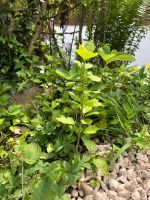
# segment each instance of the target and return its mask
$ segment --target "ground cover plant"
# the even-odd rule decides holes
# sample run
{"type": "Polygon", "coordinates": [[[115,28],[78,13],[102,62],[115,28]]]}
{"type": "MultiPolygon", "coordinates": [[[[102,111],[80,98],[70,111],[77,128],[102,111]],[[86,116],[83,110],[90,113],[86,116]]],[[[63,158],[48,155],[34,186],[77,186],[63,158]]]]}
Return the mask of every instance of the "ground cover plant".
{"type": "Polygon", "coordinates": [[[68,187],[75,184],[80,177],[83,170],[87,169],[98,170],[105,175],[109,175],[109,166],[113,165],[115,161],[123,151],[133,145],[142,148],[149,148],[150,142],[150,136],[148,131],[149,123],[149,79],[150,71],[148,67],[136,68],[126,68],[124,64],[119,67],[111,69],[108,64],[122,60],[130,61],[135,59],[133,57],[124,53],[110,50],[109,46],[105,46],[101,48],[96,53],[94,43],[91,41],[80,45],[76,52],[81,57],[80,61],[75,60],[72,65],[71,69],[67,70],[63,67],[50,68],[46,64],[44,67],[44,74],[40,72],[41,69],[36,65],[33,66],[33,71],[30,69],[18,72],[18,87],[19,89],[30,85],[38,85],[48,90],[38,95],[37,100],[31,101],[32,105],[28,108],[16,104],[10,105],[9,99],[10,91],[13,92],[9,83],[1,83],[0,114],[1,143],[0,152],[1,157],[0,162],[1,167],[0,174],[0,194],[2,200],[9,199],[48,199],[69,199],[67,192],[68,187]],[[102,142],[106,139],[109,143],[114,138],[114,145],[117,146],[112,153],[103,157],[99,156],[94,138],[99,137],[102,142]],[[106,64],[104,69],[94,65],[89,61],[97,56],[101,56],[106,64]],[[19,83],[20,78],[23,82],[19,83]]]}

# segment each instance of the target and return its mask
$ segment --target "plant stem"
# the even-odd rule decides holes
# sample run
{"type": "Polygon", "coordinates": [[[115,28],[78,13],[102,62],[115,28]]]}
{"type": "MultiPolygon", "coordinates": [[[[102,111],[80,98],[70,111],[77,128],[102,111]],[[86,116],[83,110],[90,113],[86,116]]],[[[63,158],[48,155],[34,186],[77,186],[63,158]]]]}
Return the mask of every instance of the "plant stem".
{"type": "Polygon", "coordinates": [[[21,166],[22,170],[21,174],[21,178],[22,192],[22,200],[24,200],[24,179],[23,174],[24,176],[24,170],[23,161],[21,161],[21,166]]]}
{"type": "Polygon", "coordinates": [[[82,122],[81,122],[84,118],[84,112],[83,114],[84,104],[84,85],[85,79],[84,81],[85,73],[85,69],[84,71],[85,67],[85,62],[83,62],[82,67],[81,73],[80,78],[81,76],[81,93],[82,91],[81,96],[81,108],[80,121],[79,130],[80,128],[78,135],[77,144],[76,148],[77,146],[77,152],[78,150],[80,141],[82,130],[82,122]]]}

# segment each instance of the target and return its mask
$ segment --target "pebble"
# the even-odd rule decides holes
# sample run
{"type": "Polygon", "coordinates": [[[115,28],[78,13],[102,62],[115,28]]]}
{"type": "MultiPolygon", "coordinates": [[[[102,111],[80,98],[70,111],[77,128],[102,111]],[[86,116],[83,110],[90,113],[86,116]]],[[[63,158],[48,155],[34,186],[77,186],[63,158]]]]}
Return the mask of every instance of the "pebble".
{"type": "Polygon", "coordinates": [[[84,197],[85,194],[83,190],[79,190],[78,192],[80,196],[80,197],[84,197]]]}
{"type": "Polygon", "coordinates": [[[78,197],[78,191],[74,189],[73,189],[71,193],[71,196],[75,198],[78,197]]]}
{"type": "Polygon", "coordinates": [[[139,161],[149,162],[147,161],[149,161],[147,155],[143,154],[141,152],[136,154],[138,155],[136,156],[139,161]]]}
{"type": "Polygon", "coordinates": [[[78,197],[77,200],[84,200],[80,197],[78,197]]]}
{"type": "Polygon", "coordinates": [[[123,168],[119,170],[119,175],[122,176],[122,175],[125,176],[127,175],[127,170],[124,168],[123,168]]]}
{"type": "Polygon", "coordinates": [[[130,192],[125,189],[122,191],[118,192],[119,197],[122,197],[128,199],[130,198],[130,192]]]}
{"type": "Polygon", "coordinates": [[[94,196],[94,200],[109,200],[107,194],[104,192],[96,192],[94,196]]]}
{"type": "Polygon", "coordinates": [[[140,200],[140,196],[139,192],[133,192],[131,196],[132,200],[140,200]]]}
{"type": "Polygon", "coordinates": [[[117,195],[118,197],[117,192],[110,190],[109,189],[108,195],[112,200],[116,200],[117,195]]]}
{"type": "Polygon", "coordinates": [[[130,182],[126,182],[124,186],[127,191],[132,192],[136,189],[137,185],[135,181],[128,181],[130,182]]]}
{"type": "Polygon", "coordinates": [[[120,183],[125,183],[127,180],[127,176],[122,175],[122,177],[121,175],[118,179],[117,177],[117,181],[122,182],[120,183]]]}
{"type": "Polygon", "coordinates": [[[84,200],[94,200],[94,195],[88,195],[84,197],[84,200]]]}
{"type": "Polygon", "coordinates": [[[125,187],[125,185],[123,184],[119,184],[118,188],[117,189],[117,193],[123,191],[125,187]]]}
{"type": "Polygon", "coordinates": [[[129,169],[128,171],[127,169],[127,178],[129,181],[134,179],[132,178],[136,178],[136,174],[134,170],[133,169],[129,169]]]}
{"type": "Polygon", "coordinates": [[[86,183],[81,183],[81,188],[84,190],[85,194],[90,195],[88,194],[93,194],[94,191],[93,188],[86,183]]]}
{"type": "Polygon", "coordinates": [[[109,186],[111,190],[116,191],[119,185],[118,181],[114,180],[116,179],[111,179],[109,182],[109,186]]]}

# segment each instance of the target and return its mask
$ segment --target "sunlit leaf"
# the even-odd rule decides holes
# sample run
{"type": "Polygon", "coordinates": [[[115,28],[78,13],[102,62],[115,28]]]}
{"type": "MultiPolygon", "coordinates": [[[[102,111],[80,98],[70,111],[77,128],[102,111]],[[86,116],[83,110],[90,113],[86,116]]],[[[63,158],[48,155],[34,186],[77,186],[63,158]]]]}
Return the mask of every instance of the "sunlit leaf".
{"type": "Polygon", "coordinates": [[[41,149],[39,145],[34,143],[30,143],[32,144],[25,144],[20,147],[22,156],[22,160],[29,164],[33,164],[39,160],[39,159],[43,154],[41,149]]]}
{"type": "Polygon", "coordinates": [[[96,107],[103,106],[102,102],[101,104],[97,99],[93,99],[85,101],[85,104],[89,107],[96,107]]]}
{"type": "Polygon", "coordinates": [[[86,61],[97,56],[98,54],[99,53],[94,53],[90,51],[87,50],[83,45],[79,45],[79,49],[77,50],[76,51],[81,58],[85,61],[86,61]]]}
{"type": "Polygon", "coordinates": [[[87,149],[92,152],[96,152],[97,148],[97,146],[95,142],[91,140],[86,138],[87,137],[82,137],[83,142],[87,149]]]}
{"type": "Polygon", "coordinates": [[[60,117],[56,118],[56,120],[64,124],[76,125],[75,124],[75,123],[74,119],[70,117],[66,117],[62,115],[60,117]]]}
{"type": "Polygon", "coordinates": [[[87,77],[91,80],[95,82],[101,82],[101,78],[100,77],[95,75],[91,72],[88,72],[87,75],[87,77]]]}
{"type": "Polygon", "coordinates": [[[2,125],[5,119],[3,118],[1,119],[0,120],[0,125],[2,125]]]}
{"type": "Polygon", "coordinates": [[[106,159],[101,157],[96,157],[98,158],[94,158],[93,161],[93,162],[99,171],[104,175],[108,175],[109,173],[109,169],[106,159]]]}
{"type": "Polygon", "coordinates": [[[16,115],[20,113],[21,112],[20,107],[20,105],[10,105],[8,108],[8,114],[11,115],[16,115]]]}
{"type": "Polygon", "coordinates": [[[85,135],[86,134],[93,134],[98,133],[96,132],[100,129],[94,125],[92,125],[88,127],[84,130],[85,135]]]}
{"type": "Polygon", "coordinates": [[[67,80],[71,79],[71,78],[68,71],[64,69],[58,69],[57,68],[56,73],[63,78],[67,79],[67,80]]]}

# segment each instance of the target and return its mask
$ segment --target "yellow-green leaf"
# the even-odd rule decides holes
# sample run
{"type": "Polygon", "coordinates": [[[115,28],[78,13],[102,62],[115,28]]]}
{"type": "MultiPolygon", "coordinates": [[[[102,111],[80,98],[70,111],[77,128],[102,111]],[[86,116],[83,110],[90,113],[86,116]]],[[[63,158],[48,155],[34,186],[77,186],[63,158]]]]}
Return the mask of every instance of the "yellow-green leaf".
{"type": "Polygon", "coordinates": [[[99,53],[94,53],[90,51],[87,50],[83,45],[79,45],[79,49],[77,50],[76,51],[79,56],[85,61],[86,61],[97,56],[98,54],[99,53]]]}
{"type": "Polygon", "coordinates": [[[87,75],[88,78],[95,82],[101,82],[101,78],[100,77],[95,75],[91,72],[88,72],[87,75]]]}
{"type": "Polygon", "coordinates": [[[82,137],[83,142],[87,149],[92,152],[96,152],[97,148],[97,146],[95,142],[91,140],[86,138],[87,137],[82,137]]]}
{"type": "Polygon", "coordinates": [[[109,175],[109,169],[106,159],[101,157],[96,157],[98,158],[94,158],[93,161],[93,162],[99,171],[104,175],[109,175]]]}
{"type": "Polygon", "coordinates": [[[88,125],[92,124],[93,120],[92,120],[88,118],[81,120],[82,124],[88,124],[88,125]]]}
{"type": "Polygon", "coordinates": [[[86,106],[91,107],[96,107],[103,106],[102,102],[101,104],[97,99],[93,99],[85,101],[86,106]]]}
{"type": "Polygon", "coordinates": [[[1,119],[0,120],[0,125],[2,125],[5,119],[3,118],[1,119]]]}
{"type": "Polygon", "coordinates": [[[66,117],[62,115],[58,118],[56,118],[56,120],[64,124],[67,124],[74,125],[75,123],[74,119],[70,117],[66,117]]]}
{"type": "Polygon", "coordinates": [[[85,134],[94,134],[100,129],[94,125],[90,125],[92,126],[87,127],[84,131],[85,134]]]}

